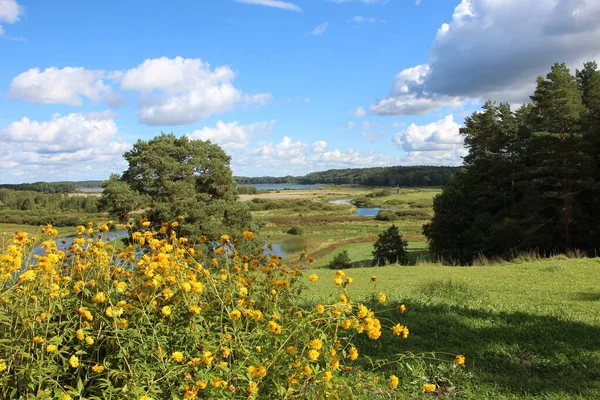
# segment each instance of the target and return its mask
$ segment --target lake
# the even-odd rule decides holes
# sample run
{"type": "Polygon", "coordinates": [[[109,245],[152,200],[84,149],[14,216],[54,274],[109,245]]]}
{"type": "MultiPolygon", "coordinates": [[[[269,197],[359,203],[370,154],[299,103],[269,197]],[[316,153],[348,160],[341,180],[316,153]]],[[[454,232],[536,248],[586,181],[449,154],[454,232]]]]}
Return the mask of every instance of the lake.
{"type": "MultiPolygon", "coordinates": [[[[357,210],[353,216],[361,216],[372,217],[376,216],[379,212],[381,208],[357,208],[357,210]]],[[[333,200],[329,201],[330,204],[343,205],[351,205],[351,203],[352,199],[342,199],[338,200],[333,200]]]]}

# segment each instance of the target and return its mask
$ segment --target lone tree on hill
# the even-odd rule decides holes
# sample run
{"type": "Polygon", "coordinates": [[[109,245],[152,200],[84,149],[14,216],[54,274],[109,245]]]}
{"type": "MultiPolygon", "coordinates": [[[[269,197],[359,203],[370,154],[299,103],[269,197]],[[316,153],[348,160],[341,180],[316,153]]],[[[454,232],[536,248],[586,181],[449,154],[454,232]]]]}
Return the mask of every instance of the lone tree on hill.
{"type": "Polygon", "coordinates": [[[407,242],[401,238],[402,236],[398,228],[393,224],[390,228],[379,235],[379,239],[375,242],[374,247],[372,265],[380,266],[393,263],[404,264],[408,264],[407,242]]]}
{"type": "Polygon", "coordinates": [[[102,206],[121,221],[126,221],[133,210],[144,209],[139,218],[146,217],[155,229],[160,229],[161,224],[177,221],[179,216],[185,217],[179,235],[194,238],[205,234],[211,241],[226,233],[236,235],[247,229],[251,229],[252,219],[249,208],[244,204],[237,201],[237,196],[230,166],[230,158],[219,146],[208,141],[192,140],[184,136],[178,139],[174,134],[162,134],[148,141],[138,140],[132,150],[123,154],[129,166],[122,176],[112,175],[110,179],[103,184],[104,190],[101,201],[102,206]]]}

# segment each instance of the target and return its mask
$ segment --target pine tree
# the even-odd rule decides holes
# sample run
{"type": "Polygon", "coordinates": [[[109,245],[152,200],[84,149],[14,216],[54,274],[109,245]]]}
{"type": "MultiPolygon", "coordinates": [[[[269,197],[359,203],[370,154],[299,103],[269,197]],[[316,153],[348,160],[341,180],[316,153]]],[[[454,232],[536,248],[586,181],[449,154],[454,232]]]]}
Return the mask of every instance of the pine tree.
{"type": "Polygon", "coordinates": [[[381,265],[397,263],[400,264],[408,264],[407,242],[401,238],[402,236],[398,228],[393,224],[389,229],[380,234],[379,233],[379,238],[374,245],[372,265],[382,266],[381,265]]]}

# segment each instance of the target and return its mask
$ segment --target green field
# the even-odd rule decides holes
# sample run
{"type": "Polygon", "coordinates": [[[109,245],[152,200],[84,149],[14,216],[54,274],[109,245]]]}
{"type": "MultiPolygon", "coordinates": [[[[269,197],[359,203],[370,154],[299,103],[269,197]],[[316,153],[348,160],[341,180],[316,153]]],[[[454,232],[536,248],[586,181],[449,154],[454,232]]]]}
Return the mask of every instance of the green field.
{"type": "MultiPolygon", "coordinates": [[[[10,235],[18,231],[24,231],[29,233],[35,235],[40,233],[40,226],[27,225],[21,224],[14,224],[0,223],[0,234],[5,234],[10,235]]],[[[76,231],[75,227],[61,227],[56,229],[59,231],[59,237],[64,237],[76,235],[76,231]]]]}
{"type": "MultiPolygon", "coordinates": [[[[375,358],[406,352],[433,352],[463,354],[467,357],[467,373],[451,383],[458,388],[453,395],[462,399],[569,399],[574,398],[591,399],[600,397],[600,321],[598,309],[600,302],[600,259],[571,259],[557,257],[546,260],[468,267],[446,267],[437,265],[397,266],[349,269],[345,272],[356,280],[347,290],[352,301],[368,301],[370,296],[387,293],[388,305],[374,305],[392,321],[399,321],[409,327],[411,333],[408,340],[384,343],[363,341],[362,353],[375,358]],[[400,316],[394,309],[398,303],[405,303],[409,310],[400,316]],[[373,275],[377,281],[370,282],[373,275]]],[[[338,294],[332,283],[335,271],[327,269],[305,270],[305,277],[316,272],[320,279],[313,283],[307,281],[303,301],[309,304],[335,299],[338,294]]],[[[414,379],[414,374],[404,373],[405,379],[414,379]]]]}

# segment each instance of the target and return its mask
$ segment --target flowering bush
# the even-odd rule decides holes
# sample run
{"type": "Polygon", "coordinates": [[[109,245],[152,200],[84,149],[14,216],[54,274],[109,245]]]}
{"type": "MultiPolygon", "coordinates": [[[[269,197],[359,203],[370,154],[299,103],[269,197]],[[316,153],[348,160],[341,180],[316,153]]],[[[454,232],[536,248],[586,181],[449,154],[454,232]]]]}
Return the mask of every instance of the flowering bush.
{"type": "MultiPolygon", "coordinates": [[[[106,225],[78,227],[79,235],[65,251],[59,250],[55,240],[56,230],[49,225],[42,230],[44,254],[28,260],[31,247],[38,242],[23,231],[1,239],[0,251],[0,397],[73,398],[187,399],[204,398],[338,398],[357,385],[357,376],[348,377],[361,351],[351,343],[355,335],[363,335],[377,341],[383,334],[408,337],[409,329],[398,323],[385,328],[370,308],[350,302],[345,289],[353,279],[339,270],[333,283],[340,291],[336,304],[319,304],[313,309],[299,308],[294,301],[304,285],[298,281],[302,271],[281,265],[278,257],[266,255],[256,243],[252,232],[245,232],[237,241],[224,234],[218,244],[199,241],[192,247],[187,238],[177,236],[179,222],[173,222],[157,232],[146,230],[132,232],[130,245],[118,249],[102,240],[106,225]]],[[[382,393],[393,393],[400,381],[394,374],[379,382],[367,378],[363,384],[382,393]]],[[[454,361],[456,365],[464,365],[464,357],[454,361]]],[[[311,275],[307,281],[314,282],[319,276],[311,275]]],[[[379,301],[387,301],[382,293],[379,301]]]]}

